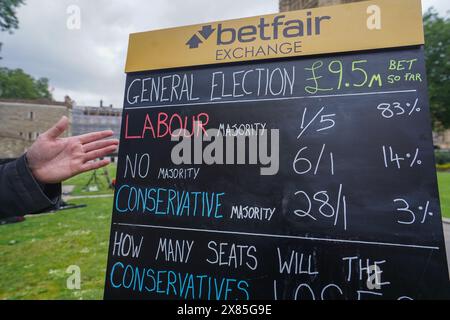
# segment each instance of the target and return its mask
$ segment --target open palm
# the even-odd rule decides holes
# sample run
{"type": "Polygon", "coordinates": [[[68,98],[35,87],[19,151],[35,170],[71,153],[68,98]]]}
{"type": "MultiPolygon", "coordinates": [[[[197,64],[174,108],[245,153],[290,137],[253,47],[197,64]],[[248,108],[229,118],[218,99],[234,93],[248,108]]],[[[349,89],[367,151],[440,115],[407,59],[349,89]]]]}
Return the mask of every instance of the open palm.
{"type": "Polygon", "coordinates": [[[110,160],[105,159],[97,161],[92,160],[104,157],[117,149],[118,141],[117,139],[102,140],[105,138],[112,136],[113,132],[109,130],[90,133],[78,136],[63,138],[58,138],[67,128],[69,123],[68,118],[64,116],[58,123],[44,133],[40,135],[33,145],[27,151],[26,156],[30,170],[38,182],[45,183],[57,183],[81,173],[108,165],[110,160]]]}

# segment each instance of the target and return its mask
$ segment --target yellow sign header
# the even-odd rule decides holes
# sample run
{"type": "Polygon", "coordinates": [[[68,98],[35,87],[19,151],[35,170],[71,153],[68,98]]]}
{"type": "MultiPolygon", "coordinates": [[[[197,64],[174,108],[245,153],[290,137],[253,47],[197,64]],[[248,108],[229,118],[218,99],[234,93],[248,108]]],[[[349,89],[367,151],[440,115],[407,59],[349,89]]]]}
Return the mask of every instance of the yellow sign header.
{"type": "Polygon", "coordinates": [[[125,72],[131,72],[242,61],[354,51],[415,45],[422,45],[424,41],[421,4],[420,0],[375,0],[335,6],[296,11],[182,27],[131,34],[130,37],[125,72]]]}

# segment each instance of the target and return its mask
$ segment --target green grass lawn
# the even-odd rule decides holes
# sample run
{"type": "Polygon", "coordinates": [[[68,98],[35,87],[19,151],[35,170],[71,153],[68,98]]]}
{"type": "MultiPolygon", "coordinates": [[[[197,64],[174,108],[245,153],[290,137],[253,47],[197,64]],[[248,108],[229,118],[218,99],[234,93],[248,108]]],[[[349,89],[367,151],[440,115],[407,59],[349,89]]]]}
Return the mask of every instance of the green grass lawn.
{"type": "MultiPolygon", "coordinates": [[[[104,198],[76,199],[68,202],[79,204],[88,204],[85,208],[61,211],[57,213],[27,217],[25,222],[10,225],[0,226],[0,299],[101,299],[103,294],[112,206],[112,197],[104,198]],[[81,290],[70,290],[65,287],[68,275],[65,270],[71,265],[78,265],[81,270],[81,290]]],[[[439,173],[438,177],[443,215],[450,218],[450,173],[439,173]]],[[[85,174],[71,180],[68,184],[77,184],[78,192],[82,194],[87,194],[80,191],[89,175],[85,174]]],[[[106,189],[101,192],[111,192],[106,189]]]]}
{"type": "Polygon", "coordinates": [[[447,218],[450,218],[450,173],[448,172],[439,172],[438,175],[439,192],[440,196],[442,215],[447,218]]]}
{"type": "Polygon", "coordinates": [[[25,222],[0,227],[0,299],[101,299],[103,294],[112,206],[112,198],[108,198],[80,199],[69,201],[78,204],[88,204],[86,208],[60,211],[56,213],[27,217],[25,222]],[[81,270],[81,290],[70,290],[65,287],[68,275],[65,270],[71,265],[78,265],[81,270]]]}

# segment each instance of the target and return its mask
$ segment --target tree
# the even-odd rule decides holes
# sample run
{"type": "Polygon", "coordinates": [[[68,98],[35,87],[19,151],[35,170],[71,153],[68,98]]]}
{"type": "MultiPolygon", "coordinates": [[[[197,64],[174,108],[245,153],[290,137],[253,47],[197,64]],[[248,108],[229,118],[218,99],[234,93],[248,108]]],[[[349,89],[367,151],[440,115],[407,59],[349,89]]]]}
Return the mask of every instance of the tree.
{"type": "Polygon", "coordinates": [[[35,83],[37,91],[41,97],[48,100],[52,100],[52,95],[49,90],[49,82],[48,78],[40,78],[35,81],[35,83]]]}
{"type": "Polygon", "coordinates": [[[447,17],[440,17],[434,9],[430,8],[424,15],[425,48],[425,52],[430,103],[430,107],[433,123],[433,129],[439,131],[450,128],[450,19],[447,17]]]}
{"type": "Polygon", "coordinates": [[[16,69],[12,70],[7,68],[0,68],[0,98],[11,99],[43,99],[52,100],[52,95],[49,89],[48,79],[46,78],[35,79],[31,76],[27,74],[20,69],[16,69]]]}
{"type": "MultiPolygon", "coordinates": [[[[24,0],[0,0],[0,31],[6,31],[12,33],[12,30],[18,28],[18,20],[16,14],[16,10],[20,5],[24,4],[24,0]]],[[[2,46],[2,44],[0,41],[0,51],[2,46]]]]}
{"type": "Polygon", "coordinates": [[[0,31],[7,31],[11,32],[13,28],[14,29],[18,29],[18,20],[16,16],[16,8],[23,4],[25,0],[0,0],[0,31]]]}

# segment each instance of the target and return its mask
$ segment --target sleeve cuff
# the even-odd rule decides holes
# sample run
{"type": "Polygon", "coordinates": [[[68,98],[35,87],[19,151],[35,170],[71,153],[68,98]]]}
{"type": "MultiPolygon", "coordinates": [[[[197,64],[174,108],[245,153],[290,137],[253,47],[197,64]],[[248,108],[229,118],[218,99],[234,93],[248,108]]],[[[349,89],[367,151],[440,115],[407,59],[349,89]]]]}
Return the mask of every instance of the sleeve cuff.
{"type": "Polygon", "coordinates": [[[17,189],[17,193],[21,196],[22,203],[24,207],[25,211],[23,214],[27,214],[36,213],[48,208],[56,205],[59,203],[61,192],[61,184],[47,184],[47,185],[38,183],[29,169],[25,154],[16,160],[16,166],[17,182],[15,185],[17,189]]]}

